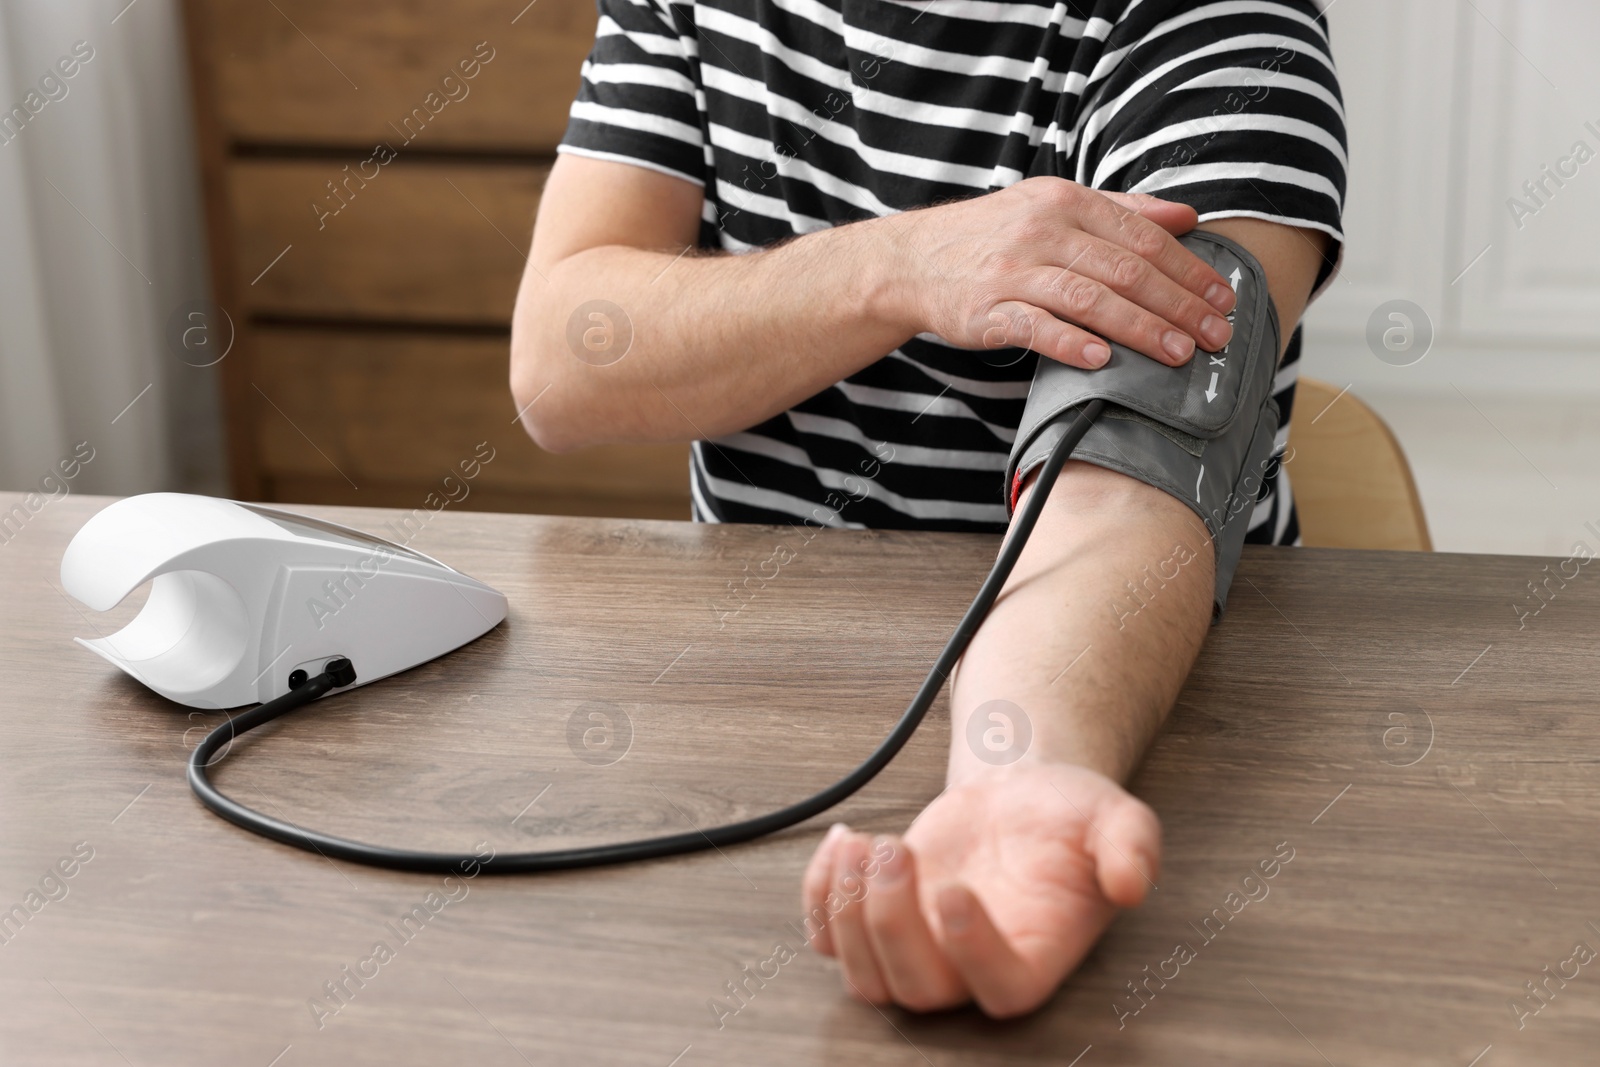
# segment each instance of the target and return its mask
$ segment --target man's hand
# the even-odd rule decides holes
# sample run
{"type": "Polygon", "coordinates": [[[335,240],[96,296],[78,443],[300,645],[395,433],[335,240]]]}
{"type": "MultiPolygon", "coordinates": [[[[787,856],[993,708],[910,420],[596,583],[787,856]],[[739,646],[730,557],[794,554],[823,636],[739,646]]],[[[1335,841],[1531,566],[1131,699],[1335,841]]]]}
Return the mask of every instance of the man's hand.
{"type": "Polygon", "coordinates": [[[949,788],[923,811],[903,837],[877,840],[837,823],[816,851],[803,882],[807,918],[830,915],[812,942],[820,952],[839,958],[846,986],[859,999],[924,1011],[953,1007],[974,1000],[990,1016],[1008,1017],[1030,1012],[1044,1002],[1090,949],[1120,907],[1136,906],[1155,883],[1160,851],[1160,826],[1152,810],[1102,774],[1080,767],[1056,764],[1020,764],[970,778],[949,788]]]}
{"type": "Polygon", "coordinates": [[[1194,228],[1198,218],[1192,207],[1147,196],[1097,191],[1060,178],[1038,176],[990,194],[888,217],[878,222],[912,250],[904,257],[903,292],[914,328],[933,332],[952,344],[971,349],[1017,346],[1087,369],[1105,364],[1111,352],[1102,339],[1115,341],[1171,366],[1191,358],[1197,345],[1217,352],[1231,339],[1231,327],[1222,316],[1233,309],[1236,297],[1225,279],[1174,239],[1194,228]]]}

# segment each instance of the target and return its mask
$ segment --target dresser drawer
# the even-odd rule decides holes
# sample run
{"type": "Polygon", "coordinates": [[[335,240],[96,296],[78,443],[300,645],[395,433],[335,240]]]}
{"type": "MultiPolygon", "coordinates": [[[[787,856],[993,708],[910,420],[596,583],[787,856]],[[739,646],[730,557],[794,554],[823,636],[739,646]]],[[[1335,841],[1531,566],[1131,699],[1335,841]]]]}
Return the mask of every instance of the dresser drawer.
{"type": "Polygon", "coordinates": [[[258,453],[264,478],[278,487],[277,498],[422,507],[427,492],[460,492],[453,486],[467,480],[480,506],[558,512],[688,517],[687,446],[605,446],[559,456],[538,449],[517,423],[508,384],[508,341],[499,337],[466,337],[410,331],[260,327],[253,332],[251,400],[258,453]]]}
{"type": "Polygon", "coordinates": [[[562,457],[540,451],[516,422],[507,380],[509,327],[539,199],[596,26],[595,0],[183,0],[217,300],[237,323],[237,351],[221,364],[234,493],[253,499],[426,508],[441,497],[460,508],[685,519],[689,517],[687,446],[597,448],[562,457]]]}
{"type": "Polygon", "coordinates": [[[228,186],[236,237],[235,272],[246,309],[254,315],[508,325],[530,241],[533,218],[548,166],[394,161],[383,165],[358,154],[348,161],[244,159],[228,164],[228,186]]]}
{"type": "Polygon", "coordinates": [[[282,0],[242,3],[237,0],[189,0],[195,60],[207,65],[223,135],[232,143],[363,146],[386,140],[401,150],[403,137],[428,149],[463,148],[547,152],[559,141],[597,22],[594,0],[539,0],[524,7],[516,0],[282,0]]]}

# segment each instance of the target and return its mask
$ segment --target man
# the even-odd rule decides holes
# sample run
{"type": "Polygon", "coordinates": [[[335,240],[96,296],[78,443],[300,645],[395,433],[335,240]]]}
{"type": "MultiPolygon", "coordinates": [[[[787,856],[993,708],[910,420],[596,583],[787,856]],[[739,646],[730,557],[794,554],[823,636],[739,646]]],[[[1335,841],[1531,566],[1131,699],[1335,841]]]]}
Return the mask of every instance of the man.
{"type": "MultiPolygon", "coordinates": [[[[691,475],[695,519],[1003,532],[1015,491],[1002,477],[1037,358],[1093,369],[1108,358],[1104,337],[1172,366],[1229,342],[1230,286],[1174,240],[1199,223],[1244,245],[1263,265],[1288,344],[1275,387],[1286,440],[1302,308],[1337,265],[1346,158],[1342,109],[1324,22],[1311,0],[1037,0],[599,0],[600,25],[564,142],[544,194],[513,326],[512,387],[527,429],[543,448],[693,439],[691,475]]],[[[1014,574],[952,680],[949,784],[902,836],[879,840],[837,825],[819,845],[802,884],[808,914],[835,892],[853,899],[814,938],[859,998],[925,1011],[973,1001],[995,1017],[1026,1013],[1045,1001],[1122,907],[1136,905],[1157,876],[1160,828],[1153,811],[1122,789],[1179,690],[1211,620],[1214,560],[1204,524],[1183,501],[1123,474],[1075,460],[1063,472],[1014,574]],[[975,708],[1007,700],[1029,717],[1033,741],[1021,760],[995,767],[964,742],[975,708]],[[1126,586],[1182,546],[1191,560],[1133,614],[1126,586]]],[[[1251,517],[1250,541],[1292,545],[1298,535],[1286,476],[1272,470],[1251,517]]]]}

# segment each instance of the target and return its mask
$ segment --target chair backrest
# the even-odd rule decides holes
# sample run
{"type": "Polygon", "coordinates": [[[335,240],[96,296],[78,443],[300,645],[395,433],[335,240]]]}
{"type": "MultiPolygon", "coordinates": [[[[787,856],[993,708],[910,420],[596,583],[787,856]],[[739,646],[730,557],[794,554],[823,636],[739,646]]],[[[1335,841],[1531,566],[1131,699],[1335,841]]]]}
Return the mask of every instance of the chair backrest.
{"type": "Polygon", "coordinates": [[[1389,428],[1374,411],[1348,391],[1302,376],[1297,385],[1285,464],[1298,513],[1303,546],[1431,551],[1432,547],[1422,507],[1405,455],[1389,428]]]}

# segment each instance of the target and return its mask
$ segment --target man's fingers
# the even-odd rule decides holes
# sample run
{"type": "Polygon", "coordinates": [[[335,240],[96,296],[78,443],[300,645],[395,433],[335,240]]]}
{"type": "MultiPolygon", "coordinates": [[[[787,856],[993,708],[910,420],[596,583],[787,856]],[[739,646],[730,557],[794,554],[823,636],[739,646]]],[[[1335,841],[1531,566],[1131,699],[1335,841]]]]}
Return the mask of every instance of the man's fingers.
{"type": "Polygon", "coordinates": [[[1044,267],[1036,270],[1025,283],[1021,295],[1025,301],[1034,302],[1054,315],[1171,366],[1177,366],[1191,358],[1196,350],[1196,342],[1189,334],[1112,290],[1093,277],[1056,267],[1044,267]]]}
{"type": "Polygon", "coordinates": [[[835,823],[821,841],[811,859],[802,880],[802,904],[805,914],[801,924],[815,930],[811,942],[817,951],[825,955],[834,956],[827,903],[833,876],[833,863],[838,841],[848,829],[844,823],[835,823]]]}
{"type": "Polygon", "coordinates": [[[1148,805],[1131,796],[1124,794],[1099,808],[1094,822],[1086,832],[1085,846],[1095,860],[1098,882],[1102,892],[1111,903],[1123,908],[1137,906],[1155,886],[1159,871],[1161,833],[1159,819],[1148,805]]]}
{"type": "Polygon", "coordinates": [[[977,325],[984,349],[991,350],[1013,347],[1029,349],[1039,354],[1082,369],[1095,369],[1109,361],[1110,348],[1102,338],[1076,325],[1066,322],[1043,308],[1018,300],[1007,300],[994,305],[986,312],[984,321],[977,325]]]}
{"type": "Polygon", "coordinates": [[[842,833],[836,846],[831,890],[845,902],[830,923],[834,953],[839,960],[846,986],[854,995],[871,1003],[882,1004],[889,1001],[888,986],[878,966],[870,940],[866,932],[864,900],[869,890],[863,872],[871,861],[867,835],[855,832],[842,833]]]}
{"type": "Polygon", "coordinates": [[[1079,197],[1078,226],[1085,231],[1121,246],[1147,260],[1187,290],[1202,298],[1216,310],[1225,314],[1234,307],[1237,299],[1227,282],[1218,272],[1181,245],[1172,234],[1138,212],[1134,212],[1097,191],[1088,191],[1089,195],[1079,197]]]}
{"type": "Polygon", "coordinates": [[[865,907],[865,925],[879,968],[894,1001],[913,1011],[929,1011],[964,1003],[968,996],[960,976],[943,955],[922,912],[914,855],[902,840],[884,836],[873,841],[873,853],[880,863],[876,874],[869,879],[865,907]]]}
{"type": "Polygon", "coordinates": [[[1039,1006],[1054,988],[1054,982],[1037,974],[1034,966],[1018,955],[995,926],[978,898],[964,885],[953,883],[941,888],[936,899],[943,929],[945,954],[958,970],[973,998],[989,1016],[1003,1018],[1024,1014],[1039,1006]]]}
{"type": "MultiPolygon", "coordinates": [[[[1143,258],[1112,242],[1085,233],[1068,242],[1060,267],[1074,274],[1092,277],[1108,288],[1192,337],[1201,347],[1211,351],[1220,351],[1231,338],[1231,326],[1205,300],[1179,285],[1143,258]]],[[[1053,280],[1053,266],[1039,268],[1038,276],[1046,281],[1053,280]]]]}
{"type": "Polygon", "coordinates": [[[1056,267],[1046,267],[1037,274],[1022,295],[1028,301],[1035,301],[1052,314],[1168,365],[1177,366],[1195,354],[1195,339],[1158,315],[1152,314],[1088,276],[1056,267]]]}
{"type": "Polygon", "coordinates": [[[1198,214],[1191,206],[1141,193],[1125,193],[1101,190],[1101,194],[1123,208],[1147,218],[1175,236],[1179,236],[1192,230],[1198,223],[1198,214]]]}
{"type": "Polygon", "coordinates": [[[1106,250],[1102,255],[1091,250],[1075,257],[1069,266],[1038,266],[1024,279],[1018,297],[1094,332],[1173,366],[1190,358],[1197,347],[1219,352],[1231,337],[1231,327],[1203,301],[1182,289],[1137,256],[1097,239],[1089,239],[1106,250]]]}

